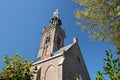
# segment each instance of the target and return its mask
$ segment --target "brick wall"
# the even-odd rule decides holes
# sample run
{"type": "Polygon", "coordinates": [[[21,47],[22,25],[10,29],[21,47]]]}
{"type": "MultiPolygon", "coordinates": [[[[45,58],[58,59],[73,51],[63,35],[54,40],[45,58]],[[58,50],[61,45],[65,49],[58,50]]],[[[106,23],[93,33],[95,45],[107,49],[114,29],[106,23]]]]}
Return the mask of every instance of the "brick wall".
{"type": "Polygon", "coordinates": [[[81,53],[79,48],[78,43],[75,43],[69,50],[65,52],[65,60],[63,64],[63,80],[75,80],[76,77],[81,76],[82,80],[90,80],[88,72],[86,67],[81,53]]]}

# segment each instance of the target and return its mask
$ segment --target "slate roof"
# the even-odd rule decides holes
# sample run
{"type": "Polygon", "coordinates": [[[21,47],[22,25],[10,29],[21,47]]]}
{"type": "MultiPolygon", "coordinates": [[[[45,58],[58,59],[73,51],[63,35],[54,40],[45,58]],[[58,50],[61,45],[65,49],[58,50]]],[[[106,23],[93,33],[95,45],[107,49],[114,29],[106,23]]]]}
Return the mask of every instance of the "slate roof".
{"type": "Polygon", "coordinates": [[[67,51],[73,44],[73,43],[66,46],[61,48],[52,54],[54,54],[55,55],[60,53],[64,50],[67,51]]]}
{"type": "MultiPolygon", "coordinates": [[[[55,52],[53,53],[52,54],[51,58],[60,54],[60,52],[61,54],[63,50],[67,51],[71,46],[73,46],[74,43],[70,44],[66,46],[61,48],[55,52]]],[[[39,61],[46,59],[44,58],[38,58],[32,62],[35,63],[39,61]]]]}

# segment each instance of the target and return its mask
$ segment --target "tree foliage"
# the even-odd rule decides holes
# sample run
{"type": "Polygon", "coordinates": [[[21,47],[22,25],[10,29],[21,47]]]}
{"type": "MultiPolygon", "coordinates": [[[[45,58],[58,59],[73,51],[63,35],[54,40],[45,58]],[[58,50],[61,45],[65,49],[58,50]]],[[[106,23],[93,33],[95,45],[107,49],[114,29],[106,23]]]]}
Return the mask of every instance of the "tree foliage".
{"type": "Polygon", "coordinates": [[[110,51],[106,51],[106,55],[107,57],[108,58],[104,59],[104,63],[103,70],[101,73],[100,71],[97,73],[96,80],[105,80],[103,76],[104,74],[104,76],[107,75],[108,76],[110,80],[120,80],[120,57],[113,59],[113,56],[111,51],[109,50],[110,51]]]}
{"type": "Polygon", "coordinates": [[[89,31],[92,38],[97,39],[103,41],[105,40],[110,42],[111,43],[116,46],[116,47],[120,52],[120,41],[119,43],[120,39],[120,0],[73,0],[77,3],[80,4],[80,5],[82,8],[76,10],[76,15],[75,15],[78,21],[77,20],[77,24],[84,30],[88,30],[89,31]]]}
{"type": "Polygon", "coordinates": [[[81,80],[80,77],[77,77],[76,80],[81,80]]]}
{"type": "Polygon", "coordinates": [[[3,61],[4,59],[4,63],[7,65],[2,69],[2,72],[0,72],[0,80],[31,80],[33,76],[34,70],[31,69],[32,65],[32,63],[28,62],[28,59],[26,59],[22,58],[19,54],[14,55],[12,58],[10,58],[6,55],[5,57],[4,55],[3,61]]]}
{"type": "Polygon", "coordinates": [[[105,80],[102,73],[99,71],[98,72],[96,76],[96,80],[105,80]]]}

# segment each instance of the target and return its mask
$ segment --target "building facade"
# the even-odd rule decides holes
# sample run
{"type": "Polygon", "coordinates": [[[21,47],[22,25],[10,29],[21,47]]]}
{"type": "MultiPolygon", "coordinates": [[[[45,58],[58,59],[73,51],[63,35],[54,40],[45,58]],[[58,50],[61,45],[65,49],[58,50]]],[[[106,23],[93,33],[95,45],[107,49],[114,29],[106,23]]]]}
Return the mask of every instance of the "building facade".
{"type": "Polygon", "coordinates": [[[38,52],[38,56],[36,60],[34,60],[33,65],[33,66],[37,68],[36,74],[34,76],[34,80],[66,80],[74,80],[78,77],[79,77],[83,80],[90,80],[90,78],[84,61],[79,47],[77,38],[73,38],[73,43],[70,44],[66,46],[64,46],[64,40],[65,36],[66,36],[64,31],[61,27],[62,24],[61,19],[58,8],[53,14],[53,15],[50,21],[50,25],[48,27],[44,27],[43,29],[41,42],[40,47],[38,52]]]}

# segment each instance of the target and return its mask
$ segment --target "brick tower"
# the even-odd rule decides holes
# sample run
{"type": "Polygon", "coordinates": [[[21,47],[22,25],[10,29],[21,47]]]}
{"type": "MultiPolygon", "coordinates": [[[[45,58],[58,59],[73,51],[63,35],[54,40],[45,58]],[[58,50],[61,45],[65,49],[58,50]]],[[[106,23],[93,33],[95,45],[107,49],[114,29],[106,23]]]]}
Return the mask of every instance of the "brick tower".
{"type": "Polygon", "coordinates": [[[64,42],[65,34],[64,29],[63,31],[61,27],[60,27],[62,23],[61,20],[58,8],[53,14],[53,16],[50,21],[50,26],[48,27],[44,27],[43,30],[41,43],[38,55],[38,59],[40,56],[40,58],[49,57],[51,55],[55,55],[51,53],[53,53],[59,49],[64,46],[64,42]]]}

